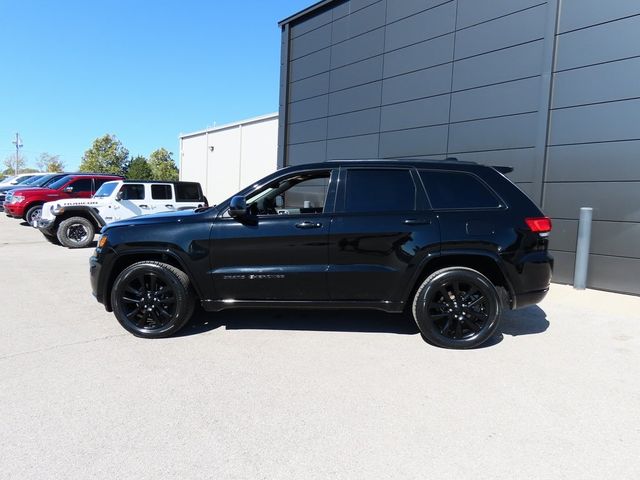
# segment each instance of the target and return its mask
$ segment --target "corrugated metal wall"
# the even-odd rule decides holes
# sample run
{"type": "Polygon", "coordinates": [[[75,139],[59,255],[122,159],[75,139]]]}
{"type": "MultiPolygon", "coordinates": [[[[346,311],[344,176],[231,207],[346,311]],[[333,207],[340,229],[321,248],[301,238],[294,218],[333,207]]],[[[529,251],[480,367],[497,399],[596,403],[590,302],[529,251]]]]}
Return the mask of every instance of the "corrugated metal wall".
{"type": "Polygon", "coordinates": [[[593,206],[595,222],[589,286],[640,294],[640,154],[640,81],[640,4],[633,0],[599,1],[595,0],[352,0],[328,2],[310,13],[283,24],[283,51],[279,151],[279,163],[288,165],[336,159],[421,157],[442,158],[449,156],[483,163],[515,166],[512,179],[554,218],[556,227],[551,244],[558,261],[556,280],[570,282],[572,277],[579,206],[593,206]]]}

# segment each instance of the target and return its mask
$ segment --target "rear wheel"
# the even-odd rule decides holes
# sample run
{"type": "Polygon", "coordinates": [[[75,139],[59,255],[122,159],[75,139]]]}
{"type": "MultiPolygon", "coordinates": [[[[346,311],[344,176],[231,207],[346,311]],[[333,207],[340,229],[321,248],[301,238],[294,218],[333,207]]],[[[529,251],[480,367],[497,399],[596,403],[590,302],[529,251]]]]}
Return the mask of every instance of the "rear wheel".
{"type": "Polygon", "coordinates": [[[444,348],[465,349],[477,347],[490,338],[498,328],[501,312],[501,301],[495,286],[480,272],[465,267],[453,267],[436,271],[425,280],[416,292],[413,303],[413,315],[424,337],[433,344],[444,348]]]}
{"type": "Polygon", "coordinates": [[[28,209],[25,215],[25,219],[28,224],[34,227],[34,223],[41,217],[42,209],[42,205],[34,205],[28,209]]]}
{"type": "Polygon", "coordinates": [[[83,217],[71,217],[61,222],[58,227],[57,233],[57,237],[61,244],[69,248],[83,248],[89,246],[93,241],[95,233],[95,229],[93,223],[89,220],[83,217]]]}
{"type": "Polygon", "coordinates": [[[137,336],[145,338],[163,338],[174,334],[186,324],[193,314],[195,303],[188,276],[180,270],[170,265],[159,262],[144,261],[133,264],[122,271],[115,280],[111,294],[111,302],[114,313],[120,324],[127,330],[137,336]]]}

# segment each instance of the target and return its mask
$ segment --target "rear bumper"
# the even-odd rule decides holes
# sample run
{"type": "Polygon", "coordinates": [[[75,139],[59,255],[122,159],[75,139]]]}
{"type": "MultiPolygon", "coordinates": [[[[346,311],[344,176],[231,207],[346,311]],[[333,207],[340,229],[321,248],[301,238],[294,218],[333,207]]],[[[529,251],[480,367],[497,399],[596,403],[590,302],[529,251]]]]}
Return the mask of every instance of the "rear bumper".
{"type": "Polygon", "coordinates": [[[546,251],[540,251],[531,253],[524,255],[516,265],[515,271],[511,276],[513,280],[514,291],[512,308],[517,309],[532,305],[541,302],[548,292],[552,276],[554,261],[553,257],[546,251]]]}
{"type": "Polygon", "coordinates": [[[518,294],[516,295],[515,304],[515,308],[522,308],[540,303],[544,299],[550,289],[547,287],[546,289],[524,293],[518,294]]]}

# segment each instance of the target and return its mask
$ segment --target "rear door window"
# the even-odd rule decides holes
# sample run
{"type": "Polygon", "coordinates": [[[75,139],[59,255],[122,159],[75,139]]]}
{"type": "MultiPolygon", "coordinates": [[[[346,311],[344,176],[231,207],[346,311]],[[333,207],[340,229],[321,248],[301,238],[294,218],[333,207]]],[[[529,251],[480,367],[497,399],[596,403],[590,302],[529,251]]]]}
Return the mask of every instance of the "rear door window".
{"type": "Polygon", "coordinates": [[[422,170],[419,173],[427,191],[428,196],[434,209],[475,209],[500,208],[503,204],[494,193],[478,178],[474,175],[462,172],[422,170]]]}
{"type": "Polygon", "coordinates": [[[171,185],[165,184],[167,185],[157,185],[153,184],[155,185],[151,185],[151,193],[152,199],[157,200],[168,200],[172,199],[172,192],[171,185]]]}
{"type": "Polygon", "coordinates": [[[68,185],[68,186],[73,188],[73,193],[84,192],[92,192],[92,187],[93,183],[91,178],[86,178],[82,179],[79,179],[75,181],[68,185]]]}
{"type": "Polygon", "coordinates": [[[352,169],[347,172],[345,207],[345,212],[382,212],[416,210],[416,189],[410,171],[405,169],[352,169]]]}

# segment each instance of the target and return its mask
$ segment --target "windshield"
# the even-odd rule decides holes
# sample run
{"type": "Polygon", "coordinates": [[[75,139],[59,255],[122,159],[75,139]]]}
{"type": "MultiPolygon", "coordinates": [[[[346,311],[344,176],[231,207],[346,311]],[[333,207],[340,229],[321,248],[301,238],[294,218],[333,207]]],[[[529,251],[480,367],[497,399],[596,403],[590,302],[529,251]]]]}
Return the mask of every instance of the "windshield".
{"type": "Polygon", "coordinates": [[[64,185],[70,180],[71,180],[71,176],[65,176],[47,186],[49,188],[54,190],[58,189],[64,185]]]}
{"type": "Polygon", "coordinates": [[[35,175],[24,182],[21,184],[25,186],[28,185],[32,186],[34,185],[41,180],[45,176],[43,175],[35,175]]]}
{"type": "Polygon", "coordinates": [[[94,198],[100,198],[109,197],[117,186],[119,182],[108,182],[106,183],[105,183],[98,189],[94,195],[94,198]]]}
{"type": "Polygon", "coordinates": [[[16,179],[15,180],[16,184],[23,184],[31,178],[34,176],[32,175],[27,175],[25,176],[19,177],[16,179]]]}

